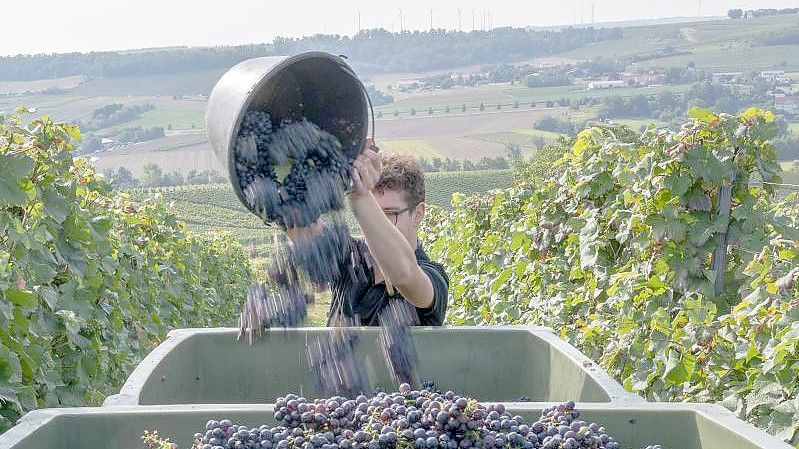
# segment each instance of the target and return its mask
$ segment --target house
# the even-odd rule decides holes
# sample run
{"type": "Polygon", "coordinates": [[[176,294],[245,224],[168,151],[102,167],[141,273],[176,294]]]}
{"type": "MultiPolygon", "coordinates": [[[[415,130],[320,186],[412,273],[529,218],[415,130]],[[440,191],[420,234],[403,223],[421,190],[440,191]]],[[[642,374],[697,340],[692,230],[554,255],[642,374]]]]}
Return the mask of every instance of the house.
{"type": "Polygon", "coordinates": [[[620,80],[610,81],[601,80],[603,81],[590,81],[588,84],[588,89],[591,90],[606,89],[622,87],[626,87],[628,85],[624,81],[620,80]]]}
{"type": "Polygon", "coordinates": [[[712,74],[712,82],[717,83],[726,84],[739,82],[738,81],[742,74],[741,72],[718,72],[712,74]]]}
{"type": "Polygon", "coordinates": [[[782,111],[789,114],[799,113],[799,93],[794,93],[776,92],[772,94],[774,101],[774,109],[778,111],[782,111]]]}
{"type": "Polygon", "coordinates": [[[390,86],[392,90],[397,90],[403,92],[417,89],[424,84],[421,80],[417,78],[418,79],[404,79],[397,82],[390,86]]]}
{"type": "Polygon", "coordinates": [[[791,79],[785,75],[785,70],[770,70],[768,71],[762,71],[759,76],[759,78],[772,83],[784,85],[791,85],[791,79]]]}
{"type": "Polygon", "coordinates": [[[107,150],[112,148],[116,145],[117,141],[107,138],[102,138],[101,141],[101,149],[103,150],[107,150]]]}
{"type": "Polygon", "coordinates": [[[644,76],[640,77],[636,74],[626,73],[621,73],[619,77],[625,84],[630,86],[634,85],[645,84],[643,78],[647,78],[644,76]]]}

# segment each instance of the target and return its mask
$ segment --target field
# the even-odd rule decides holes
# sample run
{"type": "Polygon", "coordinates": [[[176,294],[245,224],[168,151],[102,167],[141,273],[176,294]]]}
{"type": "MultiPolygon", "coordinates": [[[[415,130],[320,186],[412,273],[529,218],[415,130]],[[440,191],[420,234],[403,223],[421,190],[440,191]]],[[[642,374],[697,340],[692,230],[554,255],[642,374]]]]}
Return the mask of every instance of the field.
{"type": "Polygon", "coordinates": [[[428,159],[438,158],[443,159],[446,157],[425,141],[416,139],[407,139],[405,140],[385,140],[377,142],[381,150],[387,150],[399,153],[411,155],[417,158],[422,157],[428,159]]]}
{"type": "Polygon", "coordinates": [[[799,46],[795,45],[786,46],[758,47],[757,40],[767,34],[795,28],[799,20],[796,15],[787,15],[752,19],[703,21],[692,23],[677,23],[625,28],[623,38],[591,44],[559,55],[563,57],[585,60],[592,60],[596,58],[622,57],[651,54],[656,51],[671,48],[676,51],[692,53],[688,55],[657,58],[640,63],[640,67],[685,67],[688,62],[694,62],[696,66],[716,71],[779,68],[795,70],[799,67],[799,46]]]}
{"type": "Polygon", "coordinates": [[[50,79],[45,80],[25,81],[4,81],[0,82],[0,94],[7,94],[31,92],[36,92],[48,89],[71,89],[76,87],[86,79],[81,75],[67,77],[50,79]]]}
{"type": "Polygon", "coordinates": [[[586,85],[577,85],[536,88],[529,88],[518,84],[514,85],[505,83],[499,84],[464,87],[457,87],[449,89],[414,93],[394,93],[395,102],[374,108],[383,112],[385,118],[392,118],[395,110],[402,116],[409,116],[412,108],[416,109],[417,116],[428,116],[428,108],[434,108],[434,115],[441,114],[462,114],[462,106],[466,105],[468,113],[479,112],[479,104],[483,103],[486,111],[497,111],[496,105],[500,104],[503,111],[516,111],[529,109],[532,101],[540,108],[547,100],[556,102],[564,97],[574,102],[587,97],[600,98],[617,95],[625,97],[641,94],[646,95],[654,95],[665,90],[677,93],[687,90],[688,85],[659,86],[594,90],[586,90],[586,85]],[[519,102],[519,109],[513,109],[515,102],[519,102]],[[450,113],[445,112],[446,106],[450,106],[450,113]]]}
{"type": "Polygon", "coordinates": [[[191,170],[201,171],[208,170],[216,170],[224,174],[227,169],[215,156],[204,133],[199,134],[174,134],[140,143],[127,147],[94,155],[96,157],[95,166],[101,172],[107,169],[117,169],[122,166],[126,167],[136,176],[141,176],[144,165],[151,163],[157,164],[166,172],[178,171],[184,174],[191,170]]]}
{"type": "Polygon", "coordinates": [[[547,144],[555,140],[561,135],[557,133],[532,129],[522,129],[520,130],[470,135],[466,137],[499,144],[507,147],[512,146],[518,147],[525,153],[529,154],[541,146],[541,143],[547,144]]]}
{"type": "MultiPolygon", "coordinates": [[[[487,139],[474,138],[474,135],[503,132],[507,130],[531,130],[536,119],[544,115],[561,115],[569,113],[566,108],[538,108],[531,110],[519,110],[468,114],[423,116],[390,120],[378,120],[376,124],[376,136],[378,145],[398,152],[417,156],[475,160],[484,157],[506,156],[507,149],[504,143],[487,139]]],[[[171,134],[166,137],[145,142],[124,148],[97,154],[96,166],[101,171],[108,168],[115,169],[123,165],[136,175],[141,175],[143,166],[149,163],[156,163],[166,171],[177,171],[185,173],[190,170],[200,171],[210,169],[222,172],[227,169],[215,157],[205,135],[201,129],[193,132],[171,134]]]]}

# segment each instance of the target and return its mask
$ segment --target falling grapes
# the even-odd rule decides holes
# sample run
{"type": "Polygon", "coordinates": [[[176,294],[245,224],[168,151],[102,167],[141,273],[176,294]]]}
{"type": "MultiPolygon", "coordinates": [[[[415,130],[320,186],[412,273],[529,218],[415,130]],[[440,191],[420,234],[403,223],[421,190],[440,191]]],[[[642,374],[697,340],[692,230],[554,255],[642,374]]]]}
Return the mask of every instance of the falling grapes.
{"type": "Polygon", "coordinates": [[[419,323],[418,315],[413,307],[406,301],[399,299],[391,299],[387,306],[380,313],[379,320],[381,328],[380,333],[381,348],[385,358],[389,365],[393,378],[397,384],[403,383],[416,384],[418,356],[412,336],[410,327],[419,323]]]}
{"type": "Polygon", "coordinates": [[[308,346],[308,359],[310,370],[316,377],[318,384],[326,394],[343,394],[352,396],[368,392],[369,384],[363,360],[356,355],[356,347],[358,340],[358,335],[349,327],[356,323],[352,322],[349,323],[340,323],[343,327],[338,327],[323,335],[311,341],[308,346]]]}
{"type": "MultiPolygon", "coordinates": [[[[351,182],[350,173],[354,159],[343,153],[341,144],[334,135],[323,130],[305,118],[283,120],[275,126],[269,113],[264,111],[249,110],[243,116],[235,143],[235,166],[239,185],[248,208],[266,222],[276,224],[280,229],[308,228],[320,219],[321,215],[343,210],[345,204],[345,193],[351,182]]],[[[306,315],[307,293],[311,285],[318,286],[328,284],[341,275],[339,268],[346,266],[343,262],[354,250],[348,227],[339,219],[318,232],[292,242],[276,239],[274,246],[274,256],[266,271],[268,283],[251,285],[239,322],[239,339],[246,334],[251,343],[265,328],[299,326],[306,315]]],[[[335,130],[350,129],[340,120],[332,120],[335,130]]]]}
{"type": "MultiPolygon", "coordinates": [[[[337,395],[312,401],[293,393],[276,399],[274,418],[278,426],[262,425],[258,427],[241,426],[228,419],[208,421],[204,430],[194,435],[194,449],[435,449],[620,449],[619,443],[599,424],[582,420],[573,402],[556,405],[542,410],[537,420],[529,425],[523,417],[511,414],[502,404],[483,405],[470,398],[460,396],[451,391],[440,393],[425,389],[413,390],[409,384],[402,384],[398,391],[390,393],[381,392],[371,396],[360,394],[349,397],[337,395]]],[[[661,449],[657,444],[644,449],[661,449]]]]}

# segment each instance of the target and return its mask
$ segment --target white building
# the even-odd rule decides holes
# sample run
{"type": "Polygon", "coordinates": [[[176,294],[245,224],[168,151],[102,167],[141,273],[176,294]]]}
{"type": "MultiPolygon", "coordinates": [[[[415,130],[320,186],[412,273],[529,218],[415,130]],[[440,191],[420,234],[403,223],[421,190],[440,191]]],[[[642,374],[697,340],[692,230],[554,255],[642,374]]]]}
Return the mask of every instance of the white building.
{"type": "Polygon", "coordinates": [[[729,83],[733,83],[737,82],[742,75],[742,72],[718,72],[712,74],[712,81],[715,83],[723,83],[721,84],[729,83]]]}
{"type": "Polygon", "coordinates": [[[615,80],[613,81],[590,81],[588,84],[588,90],[606,89],[624,87],[628,86],[624,81],[620,80],[615,80]]]}

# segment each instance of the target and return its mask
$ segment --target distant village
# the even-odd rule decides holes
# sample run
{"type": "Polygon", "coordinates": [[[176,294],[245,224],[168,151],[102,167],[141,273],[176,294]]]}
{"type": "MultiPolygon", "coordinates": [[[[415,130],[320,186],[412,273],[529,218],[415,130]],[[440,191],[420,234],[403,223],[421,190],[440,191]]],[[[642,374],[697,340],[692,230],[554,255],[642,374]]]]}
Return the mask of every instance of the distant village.
{"type": "MultiPolygon", "coordinates": [[[[550,87],[556,85],[567,85],[584,86],[582,90],[591,91],[614,89],[624,89],[681,84],[685,82],[670,82],[665,70],[651,70],[646,73],[620,72],[593,77],[589,69],[572,67],[567,65],[548,62],[540,63],[537,70],[528,65],[517,68],[519,76],[509,80],[497,76],[501,68],[486,69],[471,73],[461,73],[453,72],[446,75],[402,79],[389,86],[389,91],[402,92],[417,92],[451,88],[457,86],[469,86],[508,83],[525,83],[531,87],[550,87]],[[547,78],[560,80],[560,84],[536,82],[547,78]]],[[[773,107],[777,111],[790,115],[799,113],[799,93],[791,88],[792,81],[783,70],[765,70],[758,73],[730,72],[714,72],[702,75],[697,81],[706,81],[717,84],[730,85],[745,85],[757,82],[764,82],[772,87],[769,93],[773,100],[773,107]]]]}

